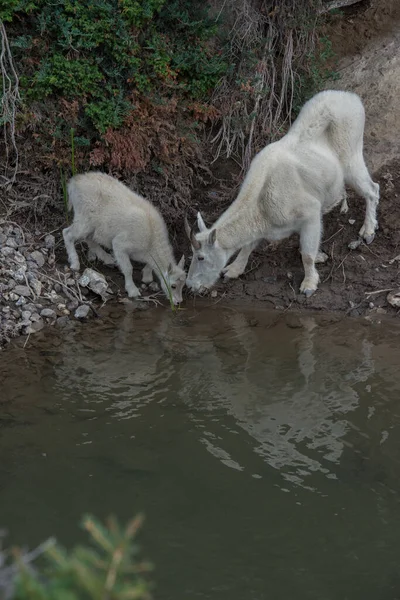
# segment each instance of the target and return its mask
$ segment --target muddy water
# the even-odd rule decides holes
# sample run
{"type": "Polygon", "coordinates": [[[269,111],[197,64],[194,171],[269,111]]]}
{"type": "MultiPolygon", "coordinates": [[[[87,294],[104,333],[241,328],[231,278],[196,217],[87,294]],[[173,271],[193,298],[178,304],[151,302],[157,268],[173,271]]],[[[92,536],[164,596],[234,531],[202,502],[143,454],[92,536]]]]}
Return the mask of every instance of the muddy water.
{"type": "Polygon", "coordinates": [[[243,599],[393,600],[400,596],[400,327],[346,321],[334,322],[309,316],[288,319],[261,313],[219,308],[183,311],[176,317],[164,309],[134,314],[122,311],[96,323],[30,341],[25,349],[15,347],[0,357],[0,525],[9,528],[12,542],[35,544],[53,533],[67,546],[82,538],[77,522],[87,510],[103,518],[112,512],[124,519],[143,510],[148,518],[141,544],[156,566],[157,598],[178,600],[182,598],[243,599]]]}

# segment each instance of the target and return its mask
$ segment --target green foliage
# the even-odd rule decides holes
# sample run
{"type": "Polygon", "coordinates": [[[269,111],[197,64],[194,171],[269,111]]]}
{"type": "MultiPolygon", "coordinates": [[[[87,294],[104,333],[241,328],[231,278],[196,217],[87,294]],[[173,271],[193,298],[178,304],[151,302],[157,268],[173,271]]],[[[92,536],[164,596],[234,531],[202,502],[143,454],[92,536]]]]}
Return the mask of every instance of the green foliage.
{"type": "Polygon", "coordinates": [[[196,0],[99,0],[91,2],[76,0],[56,0],[52,3],[45,0],[0,0],[0,18],[11,23],[13,52],[21,77],[22,94],[27,106],[33,101],[62,98],[80,103],[76,125],[97,138],[109,128],[120,128],[128,114],[135,109],[132,96],[137,91],[159,97],[176,93],[184,100],[199,100],[205,98],[227,67],[221,54],[212,52],[208,45],[215,32],[215,23],[208,16],[204,1],[196,0]]]}
{"type": "Polygon", "coordinates": [[[86,517],[82,523],[91,537],[92,546],[77,546],[70,553],[57,544],[51,545],[45,550],[43,567],[39,573],[27,567],[17,558],[19,568],[14,587],[13,600],[150,600],[150,586],[145,576],[151,569],[150,565],[138,560],[138,547],[136,543],[136,535],[142,521],[140,517],[132,520],[123,530],[115,519],[111,518],[106,527],[91,517],[86,517]]]}
{"type": "Polygon", "coordinates": [[[293,104],[294,110],[296,114],[300,111],[302,105],[316,93],[324,88],[328,80],[334,81],[340,76],[334,69],[328,66],[335,57],[331,42],[326,36],[318,39],[318,44],[315,50],[308,58],[308,70],[300,75],[293,104]]]}

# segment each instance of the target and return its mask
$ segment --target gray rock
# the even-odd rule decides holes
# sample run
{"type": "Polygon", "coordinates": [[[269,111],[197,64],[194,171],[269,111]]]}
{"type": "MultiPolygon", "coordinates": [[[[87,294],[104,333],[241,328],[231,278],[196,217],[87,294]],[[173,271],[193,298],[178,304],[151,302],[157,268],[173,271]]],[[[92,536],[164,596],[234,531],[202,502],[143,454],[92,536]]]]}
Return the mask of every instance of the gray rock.
{"type": "MultiPolygon", "coordinates": [[[[20,298],[17,293],[11,292],[8,295],[9,300],[16,302],[20,300],[20,298]]],[[[5,298],[7,299],[7,297],[5,294],[5,298]]]]}
{"type": "Polygon", "coordinates": [[[27,278],[31,281],[29,281],[31,287],[35,294],[35,295],[39,297],[41,294],[42,289],[42,285],[40,281],[38,279],[34,278],[27,278]]]}
{"type": "Polygon", "coordinates": [[[16,238],[10,237],[6,239],[5,245],[11,248],[16,249],[18,248],[18,245],[15,239],[16,238]]]}
{"type": "Polygon", "coordinates": [[[396,308],[400,308],[400,290],[396,290],[398,291],[393,291],[388,294],[387,296],[387,300],[390,305],[396,308]]]}
{"type": "Polygon", "coordinates": [[[22,319],[25,321],[31,320],[30,319],[32,313],[30,312],[32,311],[24,310],[23,310],[21,314],[22,319]]]}
{"type": "Polygon", "coordinates": [[[63,316],[58,318],[57,317],[56,325],[59,327],[64,327],[68,325],[69,323],[69,317],[67,316],[63,316]]]}
{"type": "Polygon", "coordinates": [[[23,283],[25,280],[26,266],[22,266],[16,270],[12,275],[13,279],[18,283],[23,283]]]}
{"type": "Polygon", "coordinates": [[[92,291],[100,296],[103,300],[107,300],[109,296],[108,291],[108,285],[106,281],[104,276],[96,271],[90,268],[86,268],[83,274],[78,281],[79,285],[85,288],[88,288],[92,291]]]}
{"type": "Polygon", "coordinates": [[[26,286],[21,285],[17,285],[14,289],[15,294],[18,294],[19,296],[30,297],[32,294],[30,289],[26,286]]]}
{"type": "Polygon", "coordinates": [[[78,300],[74,299],[67,303],[67,309],[71,311],[74,311],[79,305],[79,304],[78,300]]]}
{"type": "Polygon", "coordinates": [[[351,250],[355,250],[356,249],[361,245],[362,241],[360,238],[359,239],[352,241],[348,244],[348,248],[351,250]]]}
{"type": "Polygon", "coordinates": [[[51,291],[47,296],[50,301],[55,304],[58,303],[62,302],[63,298],[59,295],[57,293],[55,290],[51,290],[51,291]]]}
{"type": "Polygon", "coordinates": [[[18,251],[15,251],[14,254],[13,258],[15,262],[22,265],[26,264],[26,260],[24,256],[18,251]]]}
{"type": "Polygon", "coordinates": [[[0,246],[3,246],[5,243],[7,238],[5,234],[4,233],[0,233],[0,246]]]}
{"type": "Polygon", "coordinates": [[[25,330],[25,334],[33,334],[43,329],[44,325],[44,323],[43,319],[39,318],[39,320],[34,322],[32,322],[27,326],[25,330]]]}
{"type": "Polygon", "coordinates": [[[32,271],[37,272],[38,268],[38,266],[36,262],[32,260],[27,260],[26,262],[26,266],[29,271],[32,271]]]}
{"type": "Polygon", "coordinates": [[[36,312],[31,315],[30,320],[33,322],[37,322],[41,319],[38,313],[37,314],[36,312]]]}
{"type": "Polygon", "coordinates": [[[6,246],[2,246],[4,247],[0,248],[0,252],[3,256],[8,257],[14,254],[14,252],[15,252],[13,248],[6,246]]]}
{"type": "Polygon", "coordinates": [[[37,308],[34,304],[30,303],[27,303],[24,308],[25,311],[30,311],[32,313],[37,312],[37,308]]]}
{"type": "Polygon", "coordinates": [[[16,302],[16,306],[20,307],[21,306],[25,305],[27,301],[25,297],[21,296],[20,296],[16,302]]]}
{"type": "Polygon", "coordinates": [[[82,305],[78,307],[74,314],[75,318],[80,319],[87,318],[87,317],[89,313],[90,309],[89,305],[82,305]]]}
{"type": "Polygon", "coordinates": [[[46,318],[53,319],[57,317],[56,313],[53,309],[47,308],[43,308],[40,313],[40,316],[46,318]]]}
{"type": "Polygon", "coordinates": [[[44,243],[46,248],[50,249],[54,247],[55,245],[55,238],[53,235],[49,234],[45,236],[44,243]]]}
{"type": "Polygon", "coordinates": [[[35,261],[39,268],[43,267],[45,263],[45,258],[41,252],[37,250],[35,251],[30,253],[29,257],[34,261],[35,261]]]}

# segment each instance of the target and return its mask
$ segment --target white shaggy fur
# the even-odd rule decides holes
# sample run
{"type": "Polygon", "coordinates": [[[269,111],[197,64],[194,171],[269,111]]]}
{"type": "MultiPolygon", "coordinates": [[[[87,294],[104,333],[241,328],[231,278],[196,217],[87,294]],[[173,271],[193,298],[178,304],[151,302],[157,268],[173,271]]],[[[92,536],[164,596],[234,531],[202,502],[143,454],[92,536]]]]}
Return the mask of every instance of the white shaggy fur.
{"type": "Polygon", "coordinates": [[[129,297],[138,297],[141,293],[133,282],[131,259],[145,264],[142,274],[142,281],[147,284],[153,280],[152,272],[156,272],[165,295],[169,297],[169,286],[175,304],[182,302],[182,290],[185,282],[184,257],[176,264],[164,220],[158,210],[149,202],[112,177],[98,172],[89,172],[72,178],[68,184],[69,209],[74,208],[74,220],[71,226],[62,231],[71,269],[79,271],[80,265],[75,245],[78,240],[85,241],[89,248],[89,259],[98,258],[108,265],[114,264],[114,260],[101,246],[113,250],[115,260],[125,278],[125,286],[129,297]]]}
{"type": "Polygon", "coordinates": [[[318,288],[319,276],[314,264],[326,260],[327,256],[320,251],[322,216],[342,200],[342,212],[348,211],[345,190],[346,183],[366,200],[365,220],[359,234],[368,243],[372,243],[377,227],[376,211],[379,201],[379,185],[372,181],[363,158],[363,138],[365,115],[361,100],[356,94],[338,91],[325,91],[318,94],[305,104],[296,120],[286,135],[278,141],[269,145],[255,156],[237,198],[209,230],[206,226],[199,212],[197,221],[200,232],[195,235],[186,222],[186,230],[192,242],[193,256],[186,284],[195,292],[213,286],[222,272],[227,278],[236,278],[244,272],[250,253],[261,239],[273,241],[285,238],[296,232],[300,234],[300,247],[305,274],[300,290],[309,296],[318,288]],[[234,262],[226,266],[229,260],[238,249],[242,249],[234,262]]]}

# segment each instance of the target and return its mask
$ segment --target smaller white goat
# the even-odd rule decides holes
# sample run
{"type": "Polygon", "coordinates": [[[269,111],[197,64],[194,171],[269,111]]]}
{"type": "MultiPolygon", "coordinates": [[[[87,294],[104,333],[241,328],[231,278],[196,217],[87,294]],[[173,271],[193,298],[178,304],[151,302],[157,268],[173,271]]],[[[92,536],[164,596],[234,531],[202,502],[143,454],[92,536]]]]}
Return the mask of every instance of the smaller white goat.
{"type": "Polygon", "coordinates": [[[274,241],[283,239],[296,232],[300,234],[300,247],[305,275],[299,290],[309,297],[317,288],[320,279],[314,263],[325,261],[328,257],[320,251],[322,216],[342,200],[342,212],[347,212],[345,185],[349,185],[366,200],[366,211],[364,223],[359,232],[367,243],[371,243],[378,225],[376,211],[379,201],[379,185],[372,181],[363,158],[363,138],[365,117],[363,104],[356,94],[332,90],[319,93],[306,103],[288,133],[278,141],[269,145],[255,156],[237,198],[209,230],[206,226],[199,212],[197,219],[199,233],[195,234],[185,219],[185,227],[192,244],[193,257],[185,284],[194,291],[200,291],[212,287],[222,273],[228,278],[236,278],[244,272],[250,253],[262,239],[274,241]],[[240,249],[235,261],[227,266],[228,260],[240,249]]]}
{"type": "Polygon", "coordinates": [[[89,260],[99,259],[107,265],[114,265],[114,260],[101,246],[113,250],[115,260],[125,278],[125,287],[129,297],[135,298],[140,296],[140,291],[133,282],[131,259],[145,264],[142,274],[142,282],[147,283],[153,282],[153,271],[155,272],[166,296],[170,297],[170,289],[173,302],[176,305],[182,302],[182,290],[185,284],[184,257],[176,264],[164,220],[158,210],[149,202],[129,189],[115,178],[99,172],[91,172],[75,176],[68,182],[69,209],[74,209],[74,220],[71,226],[62,231],[70,265],[73,270],[79,271],[80,265],[75,246],[76,241],[85,241],[89,248],[89,260]]]}

